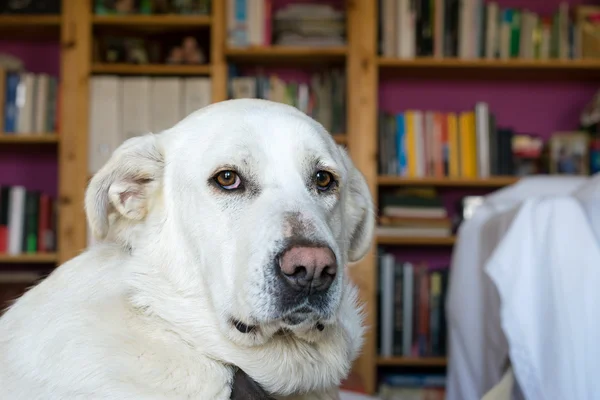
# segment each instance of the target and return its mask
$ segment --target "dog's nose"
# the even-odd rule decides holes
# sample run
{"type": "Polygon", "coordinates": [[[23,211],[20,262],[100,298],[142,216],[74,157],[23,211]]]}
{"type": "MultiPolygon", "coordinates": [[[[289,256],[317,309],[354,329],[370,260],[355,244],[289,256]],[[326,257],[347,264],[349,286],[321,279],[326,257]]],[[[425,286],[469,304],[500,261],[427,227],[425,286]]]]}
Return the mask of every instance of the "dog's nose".
{"type": "Polygon", "coordinates": [[[303,247],[300,246],[287,249],[282,255],[280,259],[280,267],[284,277],[294,289],[301,291],[310,288],[310,292],[321,292],[327,290],[331,285],[337,273],[337,264],[335,256],[332,250],[327,247],[303,247]]]}

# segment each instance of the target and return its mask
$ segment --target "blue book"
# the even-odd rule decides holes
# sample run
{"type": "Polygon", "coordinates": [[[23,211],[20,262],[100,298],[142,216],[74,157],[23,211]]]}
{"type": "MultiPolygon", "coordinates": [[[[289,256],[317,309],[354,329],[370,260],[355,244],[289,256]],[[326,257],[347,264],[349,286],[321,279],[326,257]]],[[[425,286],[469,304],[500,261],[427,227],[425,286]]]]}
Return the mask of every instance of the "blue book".
{"type": "Polygon", "coordinates": [[[20,81],[20,75],[17,73],[8,73],[6,76],[6,87],[4,125],[4,133],[15,133],[17,129],[18,113],[17,100],[18,88],[20,81]]]}
{"type": "Polygon", "coordinates": [[[403,113],[396,114],[396,139],[398,163],[398,169],[397,173],[401,176],[406,176],[407,172],[406,144],[406,138],[405,117],[403,113]]]}

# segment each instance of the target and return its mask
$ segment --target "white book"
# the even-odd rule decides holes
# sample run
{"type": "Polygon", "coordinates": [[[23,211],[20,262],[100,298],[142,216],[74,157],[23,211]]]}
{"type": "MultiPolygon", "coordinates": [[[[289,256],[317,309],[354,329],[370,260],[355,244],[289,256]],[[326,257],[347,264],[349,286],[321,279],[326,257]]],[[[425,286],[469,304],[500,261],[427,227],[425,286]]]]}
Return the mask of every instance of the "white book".
{"type": "Polygon", "coordinates": [[[413,111],[414,118],[413,122],[414,126],[416,149],[416,165],[417,169],[416,174],[417,177],[425,177],[425,167],[426,163],[425,156],[425,143],[424,120],[422,111],[413,111]]]}
{"type": "Polygon", "coordinates": [[[487,103],[483,102],[478,102],[475,106],[476,134],[477,150],[478,160],[477,164],[478,168],[478,177],[482,178],[486,178],[490,176],[490,146],[489,142],[490,138],[489,123],[489,107],[487,103]]]}
{"type": "Polygon", "coordinates": [[[33,122],[34,114],[35,83],[36,79],[34,74],[26,72],[21,74],[21,78],[17,90],[16,103],[18,110],[17,133],[32,133],[34,130],[33,122]]]}
{"type": "Polygon", "coordinates": [[[181,120],[194,112],[211,104],[212,102],[212,83],[210,78],[204,77],[194,77],[192,78],[185,78],[183,84],[183,101],[182,114],[180,118],[181,120]]]}
{"type": "Polygon", "coordinates": [[[168,77],[164,78],[152,78],[151,107],[152,132],[157,133],[171,128],[180,121],[181,114],[182,86],[182,79],[174,77],[168,77]]]}
{"type": "Polygon", "coordinates": [[[34,97],[36,102],[34,109],[35,109],[34,122],[34,127],[33,131],[37,133],[42,133],[46,132],[46,128],[48,115],[48,101],[49,93],[50,77],[46,74],[39,74],[37,77],[37,83],[34,97]]]}
{"type": "Polygon", "coordinates": [[[411,6],[409,0],[398,0],[395,11],[396,15],[396,37],[394,41],[396,48],[396,54],[398,58],[404,59],[413,58],[411,42],[412,37],[411,30],[411,6]]]}
{"type": "Polygon", "coordinates": [[[403,328],[402,337],[403,341],[402,346],[402,350],[403,356],[407,357],[411,356],[412,337],[413,335],[412,328],[413,330],[413,310],[414,268],[411,263],[403,263],[403,287],[402,291],[403,297],[402,301],[403,311],[403,328]]]}
{"type": "Polygon", "coordinates": [[[394,278],[394,272],[395,260],[393,254],[384,254],[381,259],[381,281],[382,285],[381,292],[382,305],[381,310],[381,357],[391,357],[393,353],[394,316],[394,287],[395,283],[394,278]]]}
{"type": "Polygon", "coordinates": [[[120,143],[119,139],[121,130],[120,123],[121,108],[120,83],[120,79],[115,76],[95,76],[91,78],[90,91],[90,110],[88,152],[89,156],[88,161],[89,174],[94,174],[106,163],[120,143]]]}
{"type": "Polygon", "coordinates": [[[148,133],[152,132],[150,107],[151,91],[151,78],[147,77],[126,77],[122,79],[122,105],[120,119],[121,117],[121,130],[119,140],[121,143],[128,139],[148,133]]]}
{"type": "Polygon", "coordinates": [[[10,188],[8,209],[8,254],[13,255],[21,254],[23,250],[23,240],[25,216],[25,209],[26,191],[25,187],[19,186],[13,186],[10,188]]]}
{"type": "Polygon", "coordinates": [[[382,37],[382,44],[383,56],[388,57],[392,57],[396,56],[396,38],[398,35],[397,30],[399,30],[400,22],[397,22],[396,4],[396,0],[383,0],[381,3],[381,9],[382,37]]]}
{"type": "Polygon", "coordinates": [[[487,2],[486,17],[486,33],[485,31],[486,39],[485,50],[486,52],[485,57],[488,59],[493,59],[497,58],[498,50],[497,46],[499,42],[498,33],[499,35],[499,28],[498,24],[499,20],[499,7],[497,2],[487,2]]]}

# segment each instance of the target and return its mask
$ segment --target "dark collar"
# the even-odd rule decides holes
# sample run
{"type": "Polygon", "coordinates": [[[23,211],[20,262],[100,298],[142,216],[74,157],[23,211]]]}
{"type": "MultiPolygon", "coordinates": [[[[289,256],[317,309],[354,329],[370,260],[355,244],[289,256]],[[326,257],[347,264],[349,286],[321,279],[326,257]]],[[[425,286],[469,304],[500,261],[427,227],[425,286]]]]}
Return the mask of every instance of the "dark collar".
{"type": "Polygon", "coordinates": [[[275,400],[264,391],[261,386],[250,377],[243,371],[241,369],[237,368],[234,376],[231,393],[230,400],[275,400]]]}

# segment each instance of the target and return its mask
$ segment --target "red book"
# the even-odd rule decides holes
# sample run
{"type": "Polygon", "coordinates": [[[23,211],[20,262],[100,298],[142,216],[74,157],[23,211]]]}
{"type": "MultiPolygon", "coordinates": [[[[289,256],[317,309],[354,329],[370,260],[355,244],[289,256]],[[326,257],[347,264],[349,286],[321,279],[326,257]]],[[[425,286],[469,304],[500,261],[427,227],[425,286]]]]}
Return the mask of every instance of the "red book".
{"type": "Polygon", "coordinates": [[[8,215],[9,197],[10,187],[7,186],[0,188],[0,253],[6,253],[8,246],[8,215]]]}

